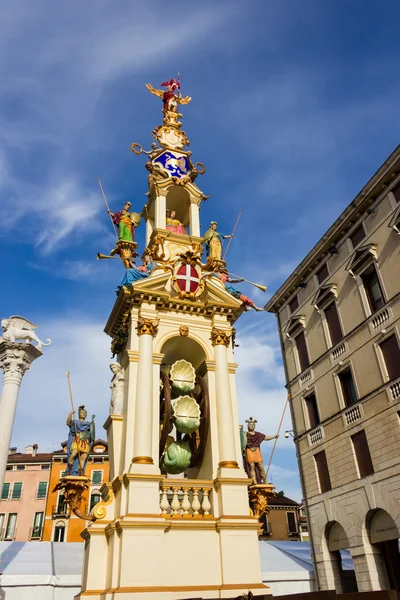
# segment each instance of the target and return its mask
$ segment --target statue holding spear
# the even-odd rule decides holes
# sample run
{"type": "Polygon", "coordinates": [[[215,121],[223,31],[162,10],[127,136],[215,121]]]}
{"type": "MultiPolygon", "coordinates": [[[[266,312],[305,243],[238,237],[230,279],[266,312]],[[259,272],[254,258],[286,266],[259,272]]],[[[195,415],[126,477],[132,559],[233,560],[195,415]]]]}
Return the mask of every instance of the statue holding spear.
{"type": "Polygon", "coordinates": [[[78,411],[78,419],[73,418],[75,412],[72,395],[69,372],[67,370],[67,376],[72,409],[68,415],[66,423],[70,430],[67,443],[67,475],[78,475],[83,476],[88,459],[90,450],[94,443],[95,439],[95,425],[94,421],[95,415],[92,415],[92,419],[90,422],[86,421],[87,413],[84,405],[79,406],[78,411]]]}

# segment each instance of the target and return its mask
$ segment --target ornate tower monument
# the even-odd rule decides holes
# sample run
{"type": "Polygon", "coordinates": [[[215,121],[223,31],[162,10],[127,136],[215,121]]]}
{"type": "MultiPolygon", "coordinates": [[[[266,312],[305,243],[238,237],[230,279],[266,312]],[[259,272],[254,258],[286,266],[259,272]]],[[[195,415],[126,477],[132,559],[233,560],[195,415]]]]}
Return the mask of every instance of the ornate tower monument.
{"type": "MultiPolygon", "coordinates": [[[[147,204],[141,213],[146,225],[146,245],[143,267],[128,269],[105,329],[113,339],[112,348],[119,360],[113,371],[111,413],[106,422],[110,454],[110,482],[103,485],[102,500],[94,509],[92,522],[85,531],[85,555],[81,598],[90,597],[94,600],[123,599],[231,598],[250,591],[257,596],[270,590],[262,584],[258,536],[259,523],[249,510],[248,490],[249,480],[242,467],[235,381],[236,364],[233,355],[233,324],[244,311],[244,300],[233,296],[216,273],[224,273],[225,264],[221,255],[221,240],[215,223],[208,236],[209,257],[204,261],[199,219],[200,204],[205,197],[195,180],[205,169],[200,163],[193,164],[177,108],[191,100],[180,96],[179,83],[172,79],[166,92],[147,86],[151,92],[164,98],[163,123],[152,132],[156,142],[148,154],[149,187],[147,204]]],[[[139,144],[131,144],[136,155],[144,152],[139,144]]],[[[124,252],[124,263],[131,261],[124,252]]],[[[129,206],[124,214],[129,219],[129,206]]]]}

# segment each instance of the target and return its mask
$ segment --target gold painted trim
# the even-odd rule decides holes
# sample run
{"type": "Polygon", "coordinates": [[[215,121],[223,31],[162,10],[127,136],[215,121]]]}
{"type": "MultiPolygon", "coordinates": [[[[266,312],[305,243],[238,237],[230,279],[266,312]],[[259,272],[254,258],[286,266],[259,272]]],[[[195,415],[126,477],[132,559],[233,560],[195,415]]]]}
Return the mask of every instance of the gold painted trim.
{"type": "Polygon", "coordinates": [[[98,520],[103,520],[107,513],[106,507],[110,505],[114,499],[114,495],[111,487],[105,486],[105,490],[103,485],[101,489],[102,491],[102,495],[103,499],[99,503],[94,506],[93,511],[93,516],[98,520]],[[103,498],[108,495],[107,501],[103,498]]]}
{"type": "Polygon", "coordinates": [[[258,520],[256,520],[256,521],[244,523],[233,522],[229,523],[223,522],[218,522],[216,523],[216,527],[217,531],[219,531],[223,529],[231,530],[235,529],[248,530],[258,530],[260,526],[260,524],[258,520]]]}
{"type": "Polygon", "coordinates": [[[166,354],[160,353],[153,353],[153,365],[161,365],[162,362],[165,355],[166,354]]]}
{"type": "Polygon", "coordinates": [[[145,529],[152,529],[156,528],[163,529],[167,529],[170,527],[170,523],[165,521],[160,521],[156,522],[152,521],[147,522],[141,521],[134,522],[134,521],[130,522],[118,521],[116,524],[116,530],[129,529],[136,529],[136,528],[140,529],[144,528],[145,529]]]}
{"type": "Polygon", "coordinates": [[[130,473],[125,473],[122,478],[126,486],[130,479],[131,480],[151,480],[159,482],[163,481],[164,477],[160,474],[150,474],[130,473]]]}
{"type": "Polygon", "coordinates": [[[216,489],[218,489],[224,484],[229,484],[244,485],[247,487],[252,484],[252,480],[249,478],[242,478],[238,479],[230,477],[224,477],[220,478],[218,477],[214,479],[213,483],[216,489]]]}
{"type": "Polygon", "coordinates": [[[149,464],[153,465],[154,463],[152,458],[148,456],[137,456],[139,457],[134,457],[131,462],[134,464],[149,464]]]}
{"type": "Polygon", "coordinates": [[[110,414],[107,418],[103,426],[104,429],[106,429],[115,421],[121,421],[121,423],[124,419],[123,415],[118,415],[110,414]]]}
{"type": "Polygon", "coordinates": [[[162,477],[162,485],[166,487],[170,487],[179,485],[181,487],[185,488],[194,487],[198,488],[199,487],[208,487],[213,488],[213,480],[191,479],[186,479],[172,478],[162,477]]]}
{"type": "Polygon", "coordinates": [[[163,518],[167,515],[163,515],[160,513],[156,514],[140,513],[127,513],[125,516],[121,515],[117,518],[118,520],[130,518],[156,518],[158,519],[163,518]]]}
{"type": "Polygon", "coordinates": [[[221,461],[218,466],[220,468],[233,468],[238,469],[239,467],[237,462],[228,460],[229,461],[221,461]]]}
{"type": "Polygon", "coordinates": [[[126,351],[128,356],[129,362],[138,362],[139,358],[139,351],[133,350],[128,350],[126,351]]]}
{"type": "MultiPolygon", "coordinates": [[[[234,584],[218,584],[210,585],[188,586],[159,586],[127,587],[111,588],[103,590],[87,590],[80,593],[80,596],[89,596],[106,594],[129,593],[147,593],[176,592],[180,593],[193,592],[214,591],[231,590],[229,591],[242,590],[269,590],[269,587],[262,583],[256,583],[240,584],[236,583],[234,584]]],[[[79,595],[74,597],[79,599],[79,595]]]]}

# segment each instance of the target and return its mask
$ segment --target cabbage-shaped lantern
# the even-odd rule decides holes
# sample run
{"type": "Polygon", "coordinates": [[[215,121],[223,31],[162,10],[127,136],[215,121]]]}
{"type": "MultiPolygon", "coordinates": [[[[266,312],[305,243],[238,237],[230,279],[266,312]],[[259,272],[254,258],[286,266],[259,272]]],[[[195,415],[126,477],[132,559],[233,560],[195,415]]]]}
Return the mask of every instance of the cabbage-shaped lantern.
{"type": "Polygon", "coordinates": [[[200,417],[201,413],[199,404],[197,403],[195,399],[187,395],[181,396],[175,401],[173,408],[173,418],[176,429],[181,433],[191,434],[199,428],[200,424],[200,417]]]}
{"type": "Polygon", "coordinates": [[[182,359],[175,362],[171,367],[169,375],[172,383],[172,386],[177,392],[185,394],[192,391],[194,389],[196,376],[195,370],[191,363],[183,359],[182,359]]]}
{"type": "Polygon", "coordinates": [[[169,474],[179,474],[185,471],[189,466],[191,461],[192,455],[189,445],[186,441],[181,440],[176,442],[171,443],[161,459],[161,468],[169,474]]]}

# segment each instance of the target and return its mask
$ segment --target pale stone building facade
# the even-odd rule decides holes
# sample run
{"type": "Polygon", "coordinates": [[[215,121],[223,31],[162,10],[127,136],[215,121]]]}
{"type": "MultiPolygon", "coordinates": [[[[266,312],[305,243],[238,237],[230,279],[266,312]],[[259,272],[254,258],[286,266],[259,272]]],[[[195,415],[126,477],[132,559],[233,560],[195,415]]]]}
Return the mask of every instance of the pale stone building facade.
{"type": "Polygon", "coordinates": [[[267,304],[266,308],[277,315],[302,482],[309,515],[310,534],[320,589],[349,589],[341,566],[340,549],[349,548],[353,560],[357,589],[361,591],[395,588],[400,591],[400,560],[399,551],[400,525],[400,351],[399,347],[400,285],[400,145],[360,192],[267,304]]]}

